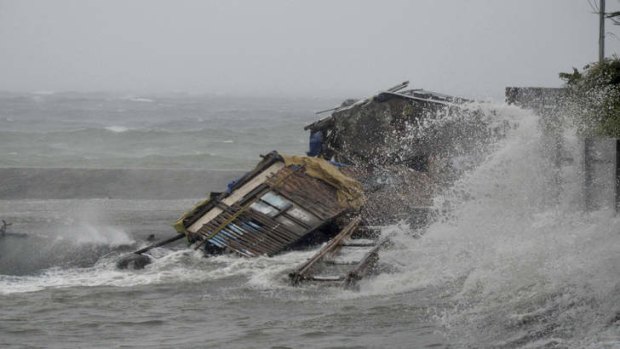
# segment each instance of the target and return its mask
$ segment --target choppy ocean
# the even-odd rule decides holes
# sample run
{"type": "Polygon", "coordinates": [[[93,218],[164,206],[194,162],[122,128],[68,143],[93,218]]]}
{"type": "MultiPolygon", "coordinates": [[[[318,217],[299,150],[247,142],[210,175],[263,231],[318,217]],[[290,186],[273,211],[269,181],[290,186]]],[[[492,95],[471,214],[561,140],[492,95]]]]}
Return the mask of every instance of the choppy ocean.
{"type": "MultiPolygon", "coordinates": [[[[380,255],[386,272],[362,282],[358,292],[316,287],[290,287],[286,273],[313,253],[312,249],[253,259],[230,256],[207,258],[182,243],[152,251],[156,261],[142,270],[116,270],[116,258],[145,244],[148,235],[164,238],[174,234],[170,223],[209,191],[217,191],[256,163],[259,155],[274,150],[301,155],[307,148],[307,136],[302,127],[316,118],[313,112],[338,105],[340,100],[242,98],[186,95],[146,96],[65,93],[0,94],[0,217],[14,224],[8,230],[17,234],[0,238],[0,347],[31,347],[280,348],[620,348],[620,219],[608,208],[589,213],[582,212],[579,161],[568,162],[561,168],[558,200],[547,200],[550,171],[536,116],[518,108],[501,105],[490,106],[500,118],[519,124],[489,153],[485,161],[435,200],[439,215],[420,239],[403,224],[383,228],[396,243],[380,255]]],[[[566,149],[578,160],[581,143],[568,130],[566,149]]]]}

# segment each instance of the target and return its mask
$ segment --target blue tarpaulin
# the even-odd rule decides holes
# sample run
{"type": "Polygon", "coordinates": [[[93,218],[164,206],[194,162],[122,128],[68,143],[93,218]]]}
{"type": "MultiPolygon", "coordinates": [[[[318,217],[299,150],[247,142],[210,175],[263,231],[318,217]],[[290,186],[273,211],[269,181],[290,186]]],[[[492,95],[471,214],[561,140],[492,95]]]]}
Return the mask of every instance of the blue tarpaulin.
{"type": "Polygon", "coordinates": [[[313,156],[311,157],[317,156],[321,153],[322,149],[323,141],[323,132],[321,131],[315,131],[310,134],[309,143],[309,150],[307,153],[308,156],[313,156]]]}

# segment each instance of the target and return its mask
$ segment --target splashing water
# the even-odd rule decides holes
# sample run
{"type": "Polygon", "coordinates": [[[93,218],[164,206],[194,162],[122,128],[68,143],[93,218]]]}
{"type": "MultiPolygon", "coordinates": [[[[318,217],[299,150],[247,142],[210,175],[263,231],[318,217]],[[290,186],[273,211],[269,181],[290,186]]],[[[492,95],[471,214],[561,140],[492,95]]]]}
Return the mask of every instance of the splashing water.
{"type": "MultiPolygon", "coordinates": [[[[93,225],[84,221],[72,229],[71,232],[80,232],[78,233],[73,233],[70,241],[77,245],[93,244],[96,245],[105,245],[113,247],[127,245],[131,245],[134,241],[126,232],[121,229],[111,226],[93,225]]],[[[59,238],[65,239],[64,237],[60,236],[59,238]]]]}
{"type": "Polygon", "coordinates": [[[23,238],[7,238],[0,240],[0,274],[20,275],[27,274],[35,274],[45,269],[55,267],[89,267],[95,264],[100,257],[119,249],[127,249],[136,243],[131,235],[121,226],[111,225],[112,221],[105,216],[95,202],[68,202],[63,204],[59,211],[38,211],[38,220],[45,220],[46,224],[40,226],[30,225],[38,229],[33,231],[26,229],[23,238]]]}
{"type": "MultiPolygon", "coordinates": [[[[499,107],[499,116],[519,124],[476,169],[464,176],[450,189],[436,199],[436,207],[445,212],[427,230],[422,239],[413,239],[407,229],[392,227],[388,230],[395,234],[395,247],[382,255],[383,262],[396,266],[400,270],[393,274],[386,274],[364,284],[365,294],[401,293],[419,289],[436,289],[436,296],[447,302],[431,311],[432,317],[444,325],[446,335],[459,343],[494,347],[547,346],[620,347],[620,219],[609,209],[584,214],[580,201],[582,180],[578,161],[561,167],[560,195],[554,200],[550,198],[549,179],[553,174],[542,139],[538,117],[517,107],[499,107]]],[[[576,138],[568,131],[566,148],[579,149],[576,138]]]]}
{"type": "Polygon", "coordinates": [[[104,286],[125,287],[164,284],[184,284],[199,283],[207,281],[211,283],[235,277],[246,277],[250,287],[260,289],[270,289],[284,286],[288,284],[284,279],[290,266],[298,264],[307,259],[313,252],[309,251],[301,252],[294,252],[273,257],[262,257],[251,259],[228,256],[205,258],[203,252],[186,249],[176,251],[158,247],[150,252],[154,258],[153,263],[146,266],[144,270],[121,270],[114,267],[120,253],[111,253],[101,258],[91,267],[81,268],[77,267],[69,268],[54,267],[47,269],[36,275],[19,276],[15,275],[0,275],[0,295],[38,291],[53,288],[86,287],[104,286]]]}
{"type": "MultiPolygon", "coordinates": [[[[580,166],[579,141],[569,129],[566,133],[564,146],[575,160],[557,169],[551,166],[537,116],[515,107],[501,106],[480,106],[493,110],[500,120],[519,125],[498,142],[484,160],[434,200],[437,211],[441,213],[420,239],[403,226],[388,227],[383,233],[393,235],[394,246],[380,254],[382,263],[392,266],[395,271],[362,281],[360,293],[336,291],[309,295],[320,302],[337,302],[341,299],[375,300],[379,298],[395,297],[415,304],[418,290],[432,294],[432,302],[424,304],[428,320],[441,324],[441,332],[453,343],[467,347],[585,347],[593,348],[620,347],[620,219],[608,209],[587,213],[582,212],[581,185],[583,181],[580,166]],[[549,178],[559,173],[561,180],[552,189],[549,178]]],[[[262,291],[275,289],[286,290],[287,296],[299,301],[308,295],[304,290],[289,288],[285,273],[309,257],[313,251],[293,252],[270,258],[245,259],[225,256],[206,259],[193,250],[176,251],[157,249],[151,252],[158,258],[142,271],[120,271],[113,268],[118,253],[103,257],[90,267],[49,268],[36,275],[0,275],[0,294],[12,294],[59,288],[107,286],[122,287],[169,284],[199,285],[201,294],[208,294],[211,287],[228,288],[227,280],[236,279],[234,287],[262,291]]],[[[101,217],[83,210],[77,215],[88,219],[77,223],[75,231],[67,230],[64,236],[81,245],[94,244],[117,246],[132,242],[123,230],[100,224],[101,217]]],[[[243,296],[240,292],[223,291],[221,297],[243,296]]]]}

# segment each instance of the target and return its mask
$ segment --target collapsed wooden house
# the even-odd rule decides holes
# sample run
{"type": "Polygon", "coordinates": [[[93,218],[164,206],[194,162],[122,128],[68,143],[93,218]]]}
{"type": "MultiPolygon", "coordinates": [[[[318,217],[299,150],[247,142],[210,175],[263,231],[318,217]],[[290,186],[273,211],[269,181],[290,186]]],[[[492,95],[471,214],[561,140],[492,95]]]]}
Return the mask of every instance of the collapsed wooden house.
{"type": "Polygon", "coordinates": [[[206,245],[208,251],[231,251],[247,257],[263,255],[272,255],[292,246],[313,233],[320,239],[319,233],[323,233],[332,228],[328,225],[335,219],[360,208],[365,200],[364,194],[357,182],[339,172],[336,167],[323,159],[284,156],[272,151],[250,172],[231,184],[227,192],[214,194],[178,220],[175,226],[179,232],[185,233],[190,241],[197,242],[199,246],[206,245]]]}
{"type": "Polygon", "coordinates": [[[290,274],[293,285],[303,281],[332,281],[350,287],[365,274],[376,259],[377,242],[369,238],[371,230],[360,227],[359,211],[366,201],[360,182],[341,172],[336,165],[324,159],[298,156],[283,156],[274,151],[265,156],[256,168],[231,184],[226,193],[212,193],[211,197],[183,215],[175,224],[177,231],[186,235],[189,241],[210,254],[225,253],[235,253],[245,257],[270,256],[289,249],[329,241],[302,269],[290,274]],[[318,267],[348,244],[352,246],[367,248],[367,253],[354,263],[346,262],[347,270],[339,270],[344,275],[316,275],[322,271],[318,267]],[[361,241],[356,236],[365,237],[361,241]]]}
{"type": "Polygon", "coordinates": [[[369,271],[377,260],[377,251],[384,241],[377,241],[377,231],[363,226],[363,221],[359,214],[366,200],[361,184],[353,178],[343,173],[336,165],[324,159],[300,156],[283,156],[274,151],[266,155],[256,168],[230,185],[226,193],[213,193],[210,197],[182,216],[175,224],[177,231],[184,234],[198,248],[203,247],[208,254],[235,253],[245,257],[269,256],[297,247],[302,248],[324,242],[324,246],[309,260],[289,275],[293,285],[309,281],[336,284],[351,288],[369,271]],[[351,254],[352,249],[356,260],[342,260],[351,254]]]}
{"type": "Polygon", "coordinates": [[[319,251],[289,274],[292,283],[311,282],[333,283],[351,288],[377,263],[379,250],[388,240],[380,240],[374,226],[409,218],[410,222],[423,226],[437,186],[455,176],[452,159],[481,143],[470,144],[467,140],[494,132],[488,129],[480,113],[470,112],[463,118],[462,106],[467,100],[421,90],[400,91],[408,85],[404,83],[377,95],[360,101],[347,101],[341,106],[330,110],[331,115],[305,127],[311,132],[309,156],[283,156],[274,151],[264,156],[256,168],[231,184],[225,193],[215,193],[182,216],[175,224],[176,230],[197,248],[203,248],[207,254],[234,253],[245,257],[270,256],[293,248],[325,243],[319,251]]]}

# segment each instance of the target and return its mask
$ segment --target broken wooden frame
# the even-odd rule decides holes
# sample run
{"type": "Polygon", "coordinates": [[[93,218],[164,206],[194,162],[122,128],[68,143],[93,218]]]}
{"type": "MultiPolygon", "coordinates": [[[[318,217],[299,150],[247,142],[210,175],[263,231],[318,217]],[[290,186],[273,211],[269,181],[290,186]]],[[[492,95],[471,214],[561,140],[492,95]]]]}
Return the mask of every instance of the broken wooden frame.
{"type": "Polygon", "coordinates": [[[360,239],[353,239],[353,236],[360,227],[361,221],[361,217],[357,216],[349,221],[349,223],[342,229],[340,233],[323,246],[320,250],[289,275],[290,280],[292,285],[298,285],[303,282],[336,283],[341,286],[348,289],[355,288],[359,280],[369,273],[378,260],[378,251],[387,242],[387,238],[379,242],[374,240],[360,239]],[[333,258],[347,248],[360,248],[364,254],[360,259],[352,262],[334,260],[333,258]],[[344,267],[345,270],[340,270],[341,273],[325,275],[325,269],[331,266],[344,267]]]}
{"type": "Polygon", "coordinates": [[[338,204],[337,189],[325,182],[307,175],[303,166],[286,166],[279,154],[272,152],[258,165],[256,169],[236,183],[230,193],[223,194],[213,200],[205,208],[183,221],[189,238],[198,242],[196,249],[207,243],[219,249],[231,251],[247,257],[266,255],[270,256],[286,249],[339,216],[349,209],[338,204]]]}
{"type": "Polygon", "coordinates": [[[349,222],[341,231],[341,232],[332,239],[311,258],[303,264],[295,271],[289,274],[292,283],[295,285],[304,280],[312,279],[311,272],[312,268],[329,253],[333,252],[341,243],[343,239],[350,237],[355,230],[359,226],[361,219],[360,217],[356,217],[349,222]]]}

